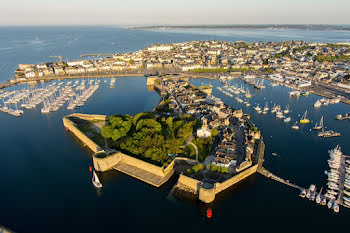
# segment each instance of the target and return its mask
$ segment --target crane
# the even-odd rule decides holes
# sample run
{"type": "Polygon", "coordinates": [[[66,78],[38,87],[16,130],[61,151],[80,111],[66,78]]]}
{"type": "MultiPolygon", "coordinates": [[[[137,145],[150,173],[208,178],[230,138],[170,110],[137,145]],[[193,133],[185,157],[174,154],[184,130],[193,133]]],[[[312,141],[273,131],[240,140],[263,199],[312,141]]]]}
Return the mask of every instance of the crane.
{"type": "Polygon", "coordinates": [[[62,56],[49,56],[52,57],[56,57],[60,59],[60,62],[62,62],[62,56]]]}

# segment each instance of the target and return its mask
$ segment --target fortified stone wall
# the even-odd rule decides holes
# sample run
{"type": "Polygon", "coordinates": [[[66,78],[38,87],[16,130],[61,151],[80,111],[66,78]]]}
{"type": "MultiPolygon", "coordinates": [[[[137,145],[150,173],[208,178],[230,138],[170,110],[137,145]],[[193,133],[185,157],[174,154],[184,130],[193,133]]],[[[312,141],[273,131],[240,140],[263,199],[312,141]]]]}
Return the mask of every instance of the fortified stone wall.
{"type": "Polygon", "coordinates": [[[206,189],[202,187],[199,188],[199,198],[202,202],[207,203],[214,201],[216,194],[217,194],[229,188],[235,184],[243,180],[257,171],[258,165],[259,164],[257,164],[253,166],[236,175],[229,179],[221,183],[215,183],[213,188],[211,189],[206,189]]]}
{"type": "Polygon", "coordinates": [[[255,165],[249,168],[227,180],[221,183],[216,183],[215,186],[215,194],[219,193],[244,179],[253,174],[257,171],[258,164],[255,165]]]}
{"type": "MultiPolygon", "coordinates": [[[[104,158],[98,158],[95,156],[93,156],[93,162],[95,170],[98,171],[103,172],[112,169],[113,167],[114,166],[121,162],[122,157],[120,152],[119,152],[112,154],[104,158]]],[[[103,152],[105,151],[100,151],[103,152]]]]}
{"type": "MultiPolygon", "coordinates": [[[[118,153],[111,154],[104,158],[99,158],[95,156],[93,156],[94,165],[96,170],[101,172],[113,169],[114,166],[120,163],[122,163],[141,169],[154,174],[161,177],[165,177],[166,176],[173,171],[175,160],[174,160],[169,164],[167,168],[161,167],[145,162],[141,160],[125,154],[121,152],[116,152],[118,153]]],[[[104,151],[99,151],[102,152],[104,151]]]]}
{"type": "Polygon", "coordinates": [[[177,187],[186,191],[188,191],[195,194],[198,194],[199,188],[201,182],[197,180],[184,175],[180,174],[178,181],[176,185],[176,187],[177,187]]]}
{"type": "Polygon", "coordinates": [[[108,116],[106,115],[90,114],[72,113],[74,114],[71,114],[65,117],[77,117],[82,119],[91,121],[92,120],[107,120],[108,118],[108,116]]]}
{"type": "MultiPolygon", "coordinates": [[[[100,151],[101,149],[99,146],[88,137],[76,127],[75,123],[70,120],[66,117],[63,118],[63,123],[66,129],[70,131],[85,144],[94,152],[100,151]]],[[[73,113],[72,115],[68,115],[70,116],[74,115],[73,113]]]]}
{"type": "MultiPolygon", "coordinates": [[[[119,153],[121,156],[121,162],[138,168],[149,172],[154,174],[158,176],[164,177],[166,175],[165,172],[162,167],[159,167],[155,165],[148,163],[136,158],[130,156],[120,152],[119,153]]],[[[169,171],[168,169],[167,171],[169,171]]]]}

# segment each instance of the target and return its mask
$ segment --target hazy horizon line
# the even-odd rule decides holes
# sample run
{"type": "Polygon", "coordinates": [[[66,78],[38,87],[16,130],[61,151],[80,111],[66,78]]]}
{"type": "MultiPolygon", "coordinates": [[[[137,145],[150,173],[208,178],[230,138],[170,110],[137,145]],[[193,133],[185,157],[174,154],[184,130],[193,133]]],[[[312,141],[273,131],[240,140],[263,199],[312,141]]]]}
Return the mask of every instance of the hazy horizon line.
{"type": "Polygon", "coordinates": [[[180,26],[178,27],[185,26],[233,26],[237,25],[243,26],[247,25],[252,26],[257,25],[262,26],[267,25],[265,26],[276,25],[280,26],[287,25],[315,25],[322,26],[320,25],[331,26],[350,26],[350,24],[342,24],[338,23],[334,24],[328,23],[241,23],[239,24],[0,24],[0,27],[17,26],[117,26],[115,27],[120,26],[130,27],[132,26],[136,27],[140,27],[144,26],[151,27],[174,26],[172,27],[180,26]]]}

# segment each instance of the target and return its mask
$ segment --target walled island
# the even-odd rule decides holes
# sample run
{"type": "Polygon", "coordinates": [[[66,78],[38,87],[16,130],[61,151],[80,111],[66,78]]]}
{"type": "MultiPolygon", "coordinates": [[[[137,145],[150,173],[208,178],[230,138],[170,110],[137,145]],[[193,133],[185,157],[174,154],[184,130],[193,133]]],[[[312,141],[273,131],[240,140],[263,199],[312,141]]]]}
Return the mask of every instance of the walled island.
{"type": "Polygon", "coordinates": [[[203,202],[208,203],[212,202],[217,194],[255,173],[262,166],[264,151],[264,145],[262,136],[250,119],[249,115],[225,105],[220,99],[210,95],[211,91],[211,86],[196,87],[183,78],[169,76],[167,77],[149,77],[147,81],[161,96],[162,100],[152,112],[142,112],[133,116],[127,115],[115,115],[111,116],[99,115],[91,115],[75,113],[64,117],[63,122],[66,130],[71,132],[90,148],[93,153],[93,162],[95,170],[101,172],[114,169],[157,187],[161,186],[175,174],[179,174],[178,181],[174,188],[195,195],[203,202]]]}

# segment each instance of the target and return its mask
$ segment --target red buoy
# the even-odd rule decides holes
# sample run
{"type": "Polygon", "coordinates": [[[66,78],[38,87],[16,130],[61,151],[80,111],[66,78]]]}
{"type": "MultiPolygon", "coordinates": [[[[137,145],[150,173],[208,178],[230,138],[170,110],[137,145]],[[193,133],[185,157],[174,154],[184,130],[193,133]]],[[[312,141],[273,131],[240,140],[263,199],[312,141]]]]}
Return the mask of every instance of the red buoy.
{"type": "Polygon", "coordinates": [[[68,127],[65,127],[66,131],[68,132],[69,131],[68,127]]]}
{"type": "Polygon", "coordinates": [[[213,209],[209,208],[207,210],[207,218],[211,218],[212,216],[212,210],[213,209]]]}
{"type": "Polygon", "coordinates": [[[89,171],[92,172],[92,166],[89,166],[89,171]]]}

